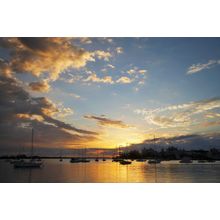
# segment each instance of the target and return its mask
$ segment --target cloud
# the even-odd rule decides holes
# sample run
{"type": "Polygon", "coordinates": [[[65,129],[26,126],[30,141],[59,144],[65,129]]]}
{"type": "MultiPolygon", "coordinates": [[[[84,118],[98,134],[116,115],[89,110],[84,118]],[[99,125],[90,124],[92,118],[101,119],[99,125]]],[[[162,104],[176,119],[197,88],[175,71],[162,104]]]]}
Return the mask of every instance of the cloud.
{"type": "Polygon", "coordinates": [[[107,51],[108,52],[101,50],[95,50],[97,51],[93,52],[93,55],[97,57],[99,58],[97,59],[104,59],[105,61],[109,61],[109,60],[112,56],[112,54],[111,53],[107,51]]]}
{"type": "Polygon", "coordinates": [[[132,69],[127,70],[127,73],[130,75],[136,74],[140,74],[145,75],[147,72],[147,70],[143,69],[139,69],[139,68],[135,66],[136,67],[130,68],[132,69]]]}
{"type": "Polygon", "coordinates": [[[109,68],[114,69],[115,67],[115,66],[111,64],[107,64],[107,68],[108,66],[109,68]]]}
{"type": "Polygon", "coordinates": [[[129,74],[130,74],[130,75],[135,73],[137,71],[134,69],[130,69],[126,72],[129,74]]]}
{"type": "Polygon", "coordinates": [[[85,44],[91,44],[92,42],[91,38],[87,37],[81,37],[80,39],[80,43],[85,44]]]}
{"type": "Polygon", "coordinates": [[[106,116],[97,117],[99,116],[89,115],[85,115],[84,118],[88,119],[95,120],[102,126],[107,126],[121,128],[127,128],[132,127],[126,124],[122,121],[118,120],[114,120],[104,117],[106,116]]]}
{"type": "Polygon", "coordinates": [[[138,72],[141,74],[143,74],[147,73],[147,70],[139,70],[138,72]]]}
{"type": "Polygon", "coordinates": [[[8,63],[4,60],[0,58],[0,74],[4,75],[2,76],[11,77],[12,75],[12,71],[10,67],[9,63],[8,63]]]}
{"type": "Polygon", "coordinates": [[[122,47],[117,47],[115,50],[117,54],[122,54],[124,50],[123,49],[122,47]]]}
{"type": "Polygon", "coordinates": [[[113,81],[111,76],[106,76],[101,78],[99,77],[94,73],[93,73],[90,75],[85,79],[84,78],[84,82],[91,82],[89,81],[93,82],[102,83],[108,84],[112,84],[115,82],[113,81]]]}
{"type": "Polygon", "coordinates": [[[128,84],[132,82],[133,82],[133,80],[127,77],[123,76],[124,77],[121,77],[115,82],[123,84],[128,84]]]}
{"type": "Polygon", "coordinates": [[[4,47],[8,49],[10,53],[10,57],[9,64],[12,70],[17,73],[30,73],[35,76],[39,76],[44,73],[48,73],[51,80],[56,80],[61,72],[69,68],[75,68],[77,69],[85,66],[88,61],[94,61],[93,53],[87,51],[81,48],[77,47],[73,45],[70,38],[4,38],[0,44],[0,46],[4,47]]]}
{"type": "MultiPolygon", "coordinates": [[[[38,77],[44,74],[48,74],[48,78],[51,80],[57,80],[60,74],[65,71],[69,69],[79,69],[86,66],[87,62],[95,61],[96,58],[101,59],[108,61],[112,56],[110,52],[101,50],[89,51],[74,45],[74,41],[70,38],[46,38],[48,37],[40,38],[24,37],[22,38],[1,38],[0,42],[0,46],[8,50],[9,54],[8,61],[0,60],[0,66],[4,74],[10,75],[13,73],[28,73],[38,77]]],[[[85,43],[89,42],[89,38],[81,38],[81,41],[85,43]]]]}
{"type": "Polygon", "coordinates": [[[39,92],[48,92],[50,89],[50,85],[49,85],[47,80],[44,80],[40,82],[33,82],[29,83],[29,88],[30,86],[31,90],[39,92]]]}
{"type": "Polygon", "coordinates": [[[76,99],[80,99],[82,97],[80,95],[73,93],[68,93],[68,95],[76,99]]]}
{"type": "Polygon", "coordinates": [[[211,147],[215,147],[219,148],[220,144],[220,134],[218,133],[211,133],[206,135],[198,134],[191,134],[181,135],[170,137],[160,137],[153,139],[147,139],[145,140],[141,143],[137,144],[133,144],[128,147],[131,149],[135,149],[140,150],[144,148],[152,148],[155,146],[157,150],[161,149],[162,148],[166,148],[172,146],[174,146],[180,149],[187,149],[185,150],[194,149],[210,149],[211,147]]]}
{"type": "MultiPolygon", "coordinates": [[[[54,114],[55,115],[61,112],[54,103],[48,99],[44,97],[31,97],[28,92],[24,90],[16,79],[3,76],[0,75],[0,142],[0,146],[8,146],[17,145],[18,142],[25,145],[29,143],[30,129],[30,126],[34,128],[38,134],[38,143],[43,143],[48,146],[53,146],[59,143],[63,146],[67,143],[81,143],[85,142],[89,140],[96,140],[98,133],[78,128],[53,118],[54,114]]],[[[69,112],[69,109],[64,110],[65,113],[69,112]]]]}
{"type": "Polygon", "coordinates": [[[201,64],[201,63],[191,65],[188,69],[187,72],[187,74],[192,74],[197,73],[203,70],[212,68],[216,65],[220,64],[220,60],[210,60],[206,63],[201,64]]]}
{"type": "Polygon", "coordinates": [[[214,97],[216,98],[212,98],[199,101],[186,103],[178,105],[173,105],[165,107],[153,109],[154,110],[144,109],[138,109],[134,111],[138,114],[142,114],[145,118],[146,121],[151,124],[158,126],[162,128],[166,128],[173,127],[173,128],[180,127],[185,127],[198,123],[205,118],[207,113],[211,110],[220,109],[220,97],[214,97]]]}

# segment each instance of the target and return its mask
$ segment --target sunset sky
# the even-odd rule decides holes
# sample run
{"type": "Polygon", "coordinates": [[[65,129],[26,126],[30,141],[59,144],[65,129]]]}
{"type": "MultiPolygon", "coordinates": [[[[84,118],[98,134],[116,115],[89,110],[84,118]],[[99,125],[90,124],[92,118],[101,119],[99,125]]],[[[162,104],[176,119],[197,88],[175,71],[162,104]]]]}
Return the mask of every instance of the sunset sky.
{"type": "Polygon", "coordinates": [[[36,146],[48,148],[59,147],[70,148],[87,147],[114,148],[120,145],[125,146],[147,143],[155,135],[157,139],[165,144],[169,142],[190,146],[198,144],[206,146],[213,144],[220,147],[220,138],[219,134],[220,122],[220,38],[0,38],[0,147],[3,149],[20,145],[28,146],[30,141],[30,127],[34,128],[36,146]]]}

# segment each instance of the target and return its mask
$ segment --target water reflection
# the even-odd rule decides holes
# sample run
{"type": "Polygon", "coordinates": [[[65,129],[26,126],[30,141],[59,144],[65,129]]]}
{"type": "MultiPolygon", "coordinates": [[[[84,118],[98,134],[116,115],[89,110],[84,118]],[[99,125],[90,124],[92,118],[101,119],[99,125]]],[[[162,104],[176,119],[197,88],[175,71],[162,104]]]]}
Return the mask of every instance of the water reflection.
{"type": "Polygon", "coordinates": [[[52,159],[48,160],[45,160],[43,169],[34,169],[30,171],[29,169],[14,169],[12,165],[4,161],[0,161],[0,182],[77,182],[81,183],[83,182],[87,183],[96,182],[144,182],[186,182],[220,182],[220,162],[213,163],[199,164],[195,162],[192,164],[179,164],[178,161],[164,161],[160,164],[157,164],[156,171],[156,180],[155,177],[155,165],[144,162],[134,162],[130,165],[121,165],[118,163],[110,160],[97,162],[93,161],[89,163],[69,163],[69,160],[63,160],[61,163],[59,160],[52,159]]]}

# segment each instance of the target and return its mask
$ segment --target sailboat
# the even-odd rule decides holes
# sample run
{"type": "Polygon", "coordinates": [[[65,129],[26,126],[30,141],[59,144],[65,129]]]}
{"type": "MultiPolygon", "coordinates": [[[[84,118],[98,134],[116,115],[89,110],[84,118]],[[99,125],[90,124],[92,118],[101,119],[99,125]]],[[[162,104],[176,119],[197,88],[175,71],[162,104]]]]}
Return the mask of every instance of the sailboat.
{"type": "Polygon", "coordinates": [[[62,150],[60,150],[60,157],[59,161],[62,162],[63,161],[62,154],[62,150]]]}
{"type": "Polygon", "coordinates": [[[106,159],[104,157],[104,148],[103,151],[103,157],[102,161],[106,161],[106,159]]]}
{"type": "Polygon", "coordinates": [[[97,156],[95,160],[97,162],[99,162],[98,155],[98,150],[97,152],[97,156]]]}
{"type": "Polygon", "coordinates": [[[128,165],[132,163],[132,161],[126,160],[122,160],[118,162],[122,165],[128,165]]]}
{"type": "Polygon", "coordinates": [[[31,144],[32,142],[31,147],[31,153],[30,160],[26,161],[28,160],[23,160],[15,161],[14,164],[14,168],[40,168],[42,165],[43,164],[42,161],[37,160],[33,158],[33,154],[34,142],[33,144],[34,140],[34,130],[32,127],[32,133],[31,144]]]}
{"type": "Polygon", "coordinates": [[[87,156],[87,149],[85,147],[85,156],[84,159],[83,157],[81,161],[82,163],[86,163],[90,162],[90,160],[86,158],[87,156]]]}

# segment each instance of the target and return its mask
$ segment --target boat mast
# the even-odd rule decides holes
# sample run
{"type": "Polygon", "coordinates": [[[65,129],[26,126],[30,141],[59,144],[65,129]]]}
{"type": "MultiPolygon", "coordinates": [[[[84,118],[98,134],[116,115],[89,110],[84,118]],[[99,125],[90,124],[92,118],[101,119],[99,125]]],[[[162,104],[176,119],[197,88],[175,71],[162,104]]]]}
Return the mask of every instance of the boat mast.
{"type": "Polygon", "coordinates": [[[32,127],[32,131],[31,142],[31,159],[33,158],[33,154],[34,142],[33,144],[34,140],[34,130],[32,127]]]}
{"type": "Polygon", "coordinates": [[[155,184],[157,181],[157,159],[156,154],[157,154],[155,140],[155,133],[154,135],[154,143],[155,157],[155,184]]]}

